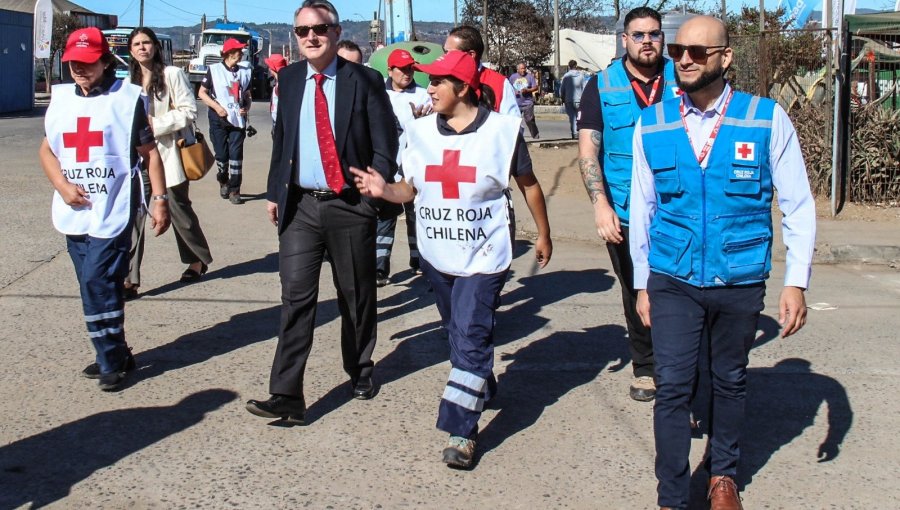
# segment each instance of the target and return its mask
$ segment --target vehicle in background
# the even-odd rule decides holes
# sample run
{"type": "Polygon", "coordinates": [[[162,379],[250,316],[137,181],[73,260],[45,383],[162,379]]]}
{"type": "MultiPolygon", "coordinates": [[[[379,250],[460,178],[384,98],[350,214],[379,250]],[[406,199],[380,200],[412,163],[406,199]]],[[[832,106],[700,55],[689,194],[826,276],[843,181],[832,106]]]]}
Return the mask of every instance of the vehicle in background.
{"type": "MultiPolygon", "coordinates": [[[[104,30],[102,32],[106,38],[112,53],[117,58],[116,73],[116,78],[123,79],[127,79],[129,72],[128,68],[131,57],[128,42],[129,36],[133,29],[129,27],[122,27],[120,28],[104,30]]],[[[161,45],[161,55],[165,65],[173,65],[173,53],[172,40],[169,35],[156,33],[161,45]]]]}
{"type": "Polygon", "coordinates": [[[242,61],[251,68],[251,92],[254,99],[266,99],[270,93],[267,68],[262,63],[261,53],[266,40],[257,32],[248,28],[241,23],[224,23],[220,22],[198,34],[190,34],[190,45],[196,56],[190,60],[188,68],[188,75],[194,89],[195,95],[199,90],[200,83],[206,75],[209,67],[222,61],[221,50],[226,39],[233,38],[248,46],[243,50],[242,61]]]}

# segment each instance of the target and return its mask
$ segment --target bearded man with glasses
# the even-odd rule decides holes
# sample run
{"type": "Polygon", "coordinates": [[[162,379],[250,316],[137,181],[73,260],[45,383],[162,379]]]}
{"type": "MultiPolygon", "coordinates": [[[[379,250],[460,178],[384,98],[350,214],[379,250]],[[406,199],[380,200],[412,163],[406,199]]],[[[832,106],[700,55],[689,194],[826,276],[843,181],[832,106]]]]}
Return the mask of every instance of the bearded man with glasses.
{"type": "Polygon", "coordinates": [[[630,193],[632,162],[632,134],[641,110],[664,99],[675,97],[676,91],[673,63],[662,56],[664,37],[661,27],[661,16],[656,10],[646,7],[638,7],[625,14],[622,42],[626,53],[585,85],[578,115],[579,167],[583,181],[593,206],[597,232],[606,245],[613,268],[620,283],[634,377],[629,389],[630,398],[639,401],[653,401],[655,393],[653,348],[650,329],[644,326],[635,309],[637,294],[633,286],[633,269],[629,251],[629,215],[628,198],[630,193]]]}
{"type": "Polygon", "coordinates": [[[710,476],[708,495],[711,510],[738,510],[742,508],[736,481],[746,397],[748,354],[756,336],[759,314],[763,309],[773,241],[772,204],[775,189],[782,214],[783,238],[787,248],[785,276],[779,304],[779,320],[784,338],[797,332],[806,322],[805,290],[809,282],[815,234],[815,208],[797,135],[786,113],[775,101],[735,91],[723,77],[734,59],[725,24],[715,18],[700,15],[685,22],[668,48],[676,64],[676,79],[684,95],[644,110],[634,132],[634,161],[631,198],[631,250],[638,293],[637,309],[646,327],[653,326],[657,390],[654,414],[658,503],[663,508],[687,508],[691,478],[689,456],[691,441],[690,404],[700,358],[709,361],[712,392],[706,467],[710,476]]]}
{"type": "Polygon", "coordinates": [[[376,204],[356,191],[348,167],[370,168],[387,178],[397,173],[398,140],[393,111],[379,72],[336,56],[341,32],[337,10],[326,0],[306,0],[295,13],[294,21],[297,44],[307,60],[287,66],[279,74],[279,97],[266,199],[269,219],[277,228],[279,239],[279,269],[282,288],[282,308],[278,342],[270,377],[269,400],[250,400],[245,407],[254,415],[303,423],[306,406],[303,395],[304,370],[311,350],[318,295],[319,275],[326,250],[330,256],[341,319],[341,343],[344,370],[348,373],[353,398],[364,400],[374,397],[372,356],[376,339],[376,303],[375,252],[376,204]]]}

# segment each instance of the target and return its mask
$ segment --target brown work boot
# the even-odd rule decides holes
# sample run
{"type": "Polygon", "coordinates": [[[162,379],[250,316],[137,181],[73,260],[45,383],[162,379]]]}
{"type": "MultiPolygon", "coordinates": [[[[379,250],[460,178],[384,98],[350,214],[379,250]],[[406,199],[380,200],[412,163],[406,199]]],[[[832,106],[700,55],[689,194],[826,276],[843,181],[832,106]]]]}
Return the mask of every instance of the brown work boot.
{"type": "Polygon", "coordinates": [[[709,484],[708,498],[710,502],[710,510],[743,510],[737,487],[733,479],[728,476],[711,476],[709,484]]]}

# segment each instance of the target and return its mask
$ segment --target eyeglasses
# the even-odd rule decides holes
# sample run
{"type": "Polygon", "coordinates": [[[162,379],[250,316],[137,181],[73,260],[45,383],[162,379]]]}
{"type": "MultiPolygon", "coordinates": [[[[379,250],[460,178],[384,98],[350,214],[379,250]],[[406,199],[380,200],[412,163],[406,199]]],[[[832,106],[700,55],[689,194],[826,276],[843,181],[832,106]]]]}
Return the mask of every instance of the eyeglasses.
{"type": "Polygon", "coordinates": [[[685,45],[672,43],[667,45],[668,54],[675,62],[680,61],[686,50],[691,60],[699,64],[704,64],[709,56],[725,49],[728,46],[722,45],[713,46],[695,45],[685,45]]]}
{"type": "Polygon", "coordinates": [[[311,29],[317,36],[322,36],[326,34],[329,28],[335,27],[335,24],[315,24],[317,25],[306,26],[308,25],[294,27],[294,32],[297,36],[302,38],[307,37],[311,29]]]}
{"type": "Polygon", "coordinates": [[[630,34],[631,39],[636,43],[641,43],[644,41],[645,37],[649,37],[651,42],[660,42],[663,36],[663,32],[659,30],[656,30],[648,32],[636,31],[630,34]]]}

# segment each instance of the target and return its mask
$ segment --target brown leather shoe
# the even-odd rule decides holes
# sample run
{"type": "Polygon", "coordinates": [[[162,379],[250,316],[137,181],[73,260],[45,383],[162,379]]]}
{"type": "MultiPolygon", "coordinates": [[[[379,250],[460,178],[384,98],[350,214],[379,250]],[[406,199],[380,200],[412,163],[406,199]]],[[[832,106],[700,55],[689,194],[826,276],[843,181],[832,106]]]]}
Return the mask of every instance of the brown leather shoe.
{"type": "Polygon", "coordinates": [[[708,498],[710,502],[710,510],[743,510],[737,487],[733,479],[728,476],[711,476],[709,486],[708,498]]]}

